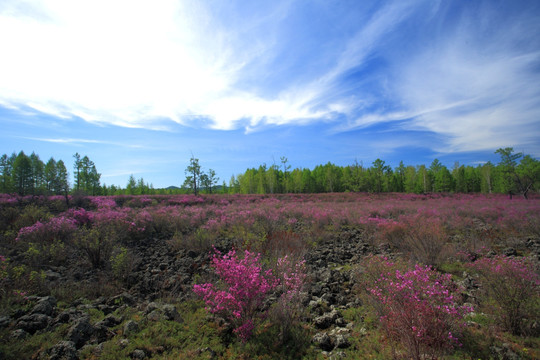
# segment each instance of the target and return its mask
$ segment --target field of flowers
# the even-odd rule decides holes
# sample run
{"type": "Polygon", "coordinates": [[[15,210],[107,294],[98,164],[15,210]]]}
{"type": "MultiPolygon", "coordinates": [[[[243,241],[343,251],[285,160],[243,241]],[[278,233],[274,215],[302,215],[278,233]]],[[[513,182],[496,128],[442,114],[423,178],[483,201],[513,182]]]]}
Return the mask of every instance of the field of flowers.
{"type": "MultiPolygon", "coordinates": [[[[142,263],[147,264],[138,249],[145,244],[162,244],[172,256],[179,259],[187,254],[196,259],[181,297],[176,293],[160,294],[161,300],[182,299],[176,306],[196,326],[207,326],[207,333],[198,333],[186,322],[177,330],[179,341],[154,351],[156,344],[139,345],[148,358],[170,358],[177,356],[233,358],[281,358],[283,349],[295,342],[294,357],[312,358],[343,355],[349,358],[459,358],[511,356],[530,358],[538,356],[539,315],[540,197],[527,200],[499,195],[439,194],[396,194],[335,193],[330,194],[242,195],[110,196],[106,197],[68,196],[35,197],[0,194],[0,300],[2,304],[0,354],[7,358],[24,357],[52,347],[51,340],[44,341],[45,332],[63,339],[71,330],[55,328],[53,317],[42,329],[15,340],[24,345],[10,352],[18,326],[17,313],[29,312],[38,297],[53,295],[63,302],[59,307],[69,308],[76,297],[88,300],[138,289],[133,272],[144,273],[142,263]],[[316,296],[311,289],[318,270],[304,260],[317,249],[339,241],[342,233],[353,231],[359,235],[370,254],[360,254],[341,264],[323,263],[324,269],[344,271],[350,280],[341,285],[348,297],[356,297],[355,305],[339,306],[316,296]],[[313,322],[314,303],[324,315],[339,310],[349,327],[334,325],[335,329],[347,329],[344,344],[332,337],[329,346],[313,322]],[[68,279],[52,288],[49,279],[51,273],[71,273],[76,269],[101,285],[91,284],[92,291],[60,291],[68,279]],[[472,277],[474,284],[465,289],[463,282],[472,277]],[[300,307],[290,307],[291,303],[304,304],[300,307]]],[[[123,308],[122,322],[110,336],[129,339],[134,346],[109,348],[110,338],[100,348],[111,358],[133,357],[138,337],[129,338],[120,328],[125,322],[141,315],[123,308]]],[[[77,348],[79,358],[92,358],[90,350],[77,348]]],[[[149,322],[145,331],[156,331],[149,322]]]]}

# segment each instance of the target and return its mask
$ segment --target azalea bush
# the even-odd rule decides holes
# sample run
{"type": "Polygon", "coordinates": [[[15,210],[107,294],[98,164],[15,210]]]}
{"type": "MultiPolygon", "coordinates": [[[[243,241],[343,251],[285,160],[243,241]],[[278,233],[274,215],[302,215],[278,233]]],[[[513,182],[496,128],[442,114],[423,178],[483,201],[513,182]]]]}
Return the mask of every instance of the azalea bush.
{"type": "Polygon", "coordinates": [[[53,217],[53,218],[45,222],[38,221],[34,224],[30,226],[21,228],[16,239],[18,241],[40,242],[49,244],[54,242],[54,240],[61,240],[63,241],[67,239],[76,231],[77,227],[75,220],[71,218],[63,217],[53,217]]]}
{"type": "Polygon", "coordinates": [[[498,255],[490,258],[486,257],[481,258],[467,266],[478,273],[482,292],[488,311],[499,319],[504,328],[517,336],[527,332],[528,322],[537,320],[540,315],[540,277],[538,273],[538,265],[528,258],[514,258],[502,255],[498,255]]]}
{"type": "Polygon", "coordinates": [[[397,345],[403,346],[407,352],[409,358],[418,359],[429,357],[433,358],[456,346],[460,346],[459,335],[465,323],[464,317],[474,309],[460,303],[459,289],[448,274],[441,274],[427,266],[415,265],[413,269],[401,269],[392,261],[386,258],[372,257],[366,265],[367,278],[365,282],[367,293],[379,316],[381,328],[388,339],[397,345]]]}
{"type": "Polygon", "coordinates": [[[269,293],[279,288],[281,295],[278,305],[281,309],[281,316],[277,317],[282,327],[282,337],[286,335],[294,316],[298,315],[298,305],[289,303],[297,300],[305,279],[304,261],[293,263],[287,257],[277,260],[277,276],[271,269],[263,270],[260,254],[244,250],[244,255],[241,259],[234,250],[224,255],[214,249],[215,253],[212,258],[212,265],[220,280],[219,284],[208,283],[194,285],[194,292],[203,298],[210,312],[221,315],[231,323],[234,328],[233,332],[245,343],[253,334],[257,318],[264,317],[265,313],[261,308],[269,293]]]}
{"type": "Polygon", "coordinates": [[[216,249],[212,259],[212,265],[224,286],[222,290],[216,284],[208,283],[194,286],[194,292],[203,298],[210,312],[222,315],[233,324],[235,333],[245,342],[252,336],[255,325],[254,321],[266,296],[278,283],[270,268],[264,272],[260,264],[260,255],[244,250],[244,257],[240,259],[234,250],[222,256],[216,249]]]}

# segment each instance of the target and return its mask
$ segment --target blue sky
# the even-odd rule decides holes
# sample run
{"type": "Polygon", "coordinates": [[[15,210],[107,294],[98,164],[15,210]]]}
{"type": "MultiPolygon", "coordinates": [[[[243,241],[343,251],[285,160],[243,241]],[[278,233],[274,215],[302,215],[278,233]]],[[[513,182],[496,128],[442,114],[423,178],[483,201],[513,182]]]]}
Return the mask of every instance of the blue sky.
{"type": "Polygon", "coordinates": [[[181,184],[192,152],[204,169],[214,169],[222,182],[250,167],[277,162],[285,155],[293,167],[312,167],[330,161],[341,166],[360,161],[368,167],[377,157],[396,167],[401,159],[406,165],[430,164],[435,157],[451,168],[455,161],[473,165],[498,159],[494,152],[499,147],[510,147],[539,158],[540,152],[540,1],[529,1],[358,1],[304,0],[290,1],[142,1],[3,0],[0,4],[0,154],[33,150],[45,161],[52,157],[64,160],[71,171],[75,151],[94,160],[103,183],[125,186],[130,173],[158,187],[181,184]]]}

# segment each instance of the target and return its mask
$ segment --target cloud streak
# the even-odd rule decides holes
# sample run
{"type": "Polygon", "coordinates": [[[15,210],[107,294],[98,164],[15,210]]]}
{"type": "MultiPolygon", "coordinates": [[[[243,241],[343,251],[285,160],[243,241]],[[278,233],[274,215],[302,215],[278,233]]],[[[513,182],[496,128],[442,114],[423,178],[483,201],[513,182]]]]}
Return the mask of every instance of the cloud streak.
{"type": "Polygon", "coordinates": [[[22,2],[9,0],[0,5],[0,45],[5,55],[0,58],[0,104],[8,108],[31,109],[65,119],[77,117],[94,124],[170,131],[177,124],[194,128],[257,131],[269,126],[299,125],[331,123],[334,134],[390,123],[401,129],[434,133],[445,138],[434,150],[445,153],[491,149],[502,146],[530,145],[530,152],[540,154],[540,104],[540,43],[533,35],[540,33],[540,8],[533,2],[521,2],[518,6],[490,1],[466,4],[429,1],[319,2],[309,3],[283,1],[254,5],[239,0],[224,4],[166,0],[151,4],[135,1],[111,1],[75,2],[66,0],[32,1],[22,2]]]}

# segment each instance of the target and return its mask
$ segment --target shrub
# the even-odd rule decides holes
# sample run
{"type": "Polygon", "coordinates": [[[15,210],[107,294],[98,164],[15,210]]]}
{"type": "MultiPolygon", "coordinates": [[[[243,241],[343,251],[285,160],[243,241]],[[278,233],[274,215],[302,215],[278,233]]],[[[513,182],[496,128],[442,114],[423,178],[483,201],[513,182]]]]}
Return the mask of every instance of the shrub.
{"type": "Polygon", "coordinates": [[[135,260],[133,255],[128,249],[124,247],[120,247],[118,250],[114,251],[110,259],[111,267],[114,275],[117,279],[125,281],[133,269],[135,260]]]}
{"type": "Polygon", "coordinates": [[[282,344],[286,343],[292,335],[292,328],[301,316],[303,311],[302,296],[301,292],[304,286],[306,279],[306,275],[305,260],[296,261],[287,256],[277,259],[276,274],[279,281],[278,289],[281,293],[281,295],[270,311],[270,318],[273,322],[278,324],[280,328],[280,339],[282,344]]]}
{"type": "Polygon", "coordinates": [[[534,321],[540,313],[539,305],[540,285],[540,277],[535,271],[535,267],[532,261],[526,258],[513,258],[500,255],[490,258],[484,257],[467,265],[480,274],[481,287],[488,302],[492,301],[495,306],[491,308],[493,314],[499,318],[504,327],[515,335],[520,335],[526,332],[526,323],[527,319],[534,321]]]}
{"type": "Polygon", "coordinates": [[[45,243],[50,244],[57,240],[65,241],[76,231],[77,227],[74,219],[63,217],[55,217],[46,222],[37,221],[34,225],[26,227],[20,229],[16,240],[18,241],[22,240],[24,241],[45,243]]]}
{"type": "Polygon", "coordinates": [[[76,243],[76,245],[84,251],[93,268],[100,268],[104,266],[105,260],[109,259],[113,249],[115,234],[106,228],[105,231],[96,228],[88,229],[82,228],[79,232],[76,243]]]}
{"type": "Polygon", "coordinates": [[[265,298],[266,294],[276,286],[277,282],[271,270],[263,271],[259,261],[261,255],[244,250],[244,258],[239,259],[234,250],[223,256],[216,250],[212,260],[213,266],[218,276],[225,285],[225,290],[218,289],[214,284],[208,283],[200,285],[194,285],[194,292],[203,298],[210,312],[222,315],[235,327],[234,331],[244,343],[250,338],[254,329],[254,323],[257,313],[265,298]]]}
{"type": "Polygon", "coordinates": [[[415,359],[421,359],[426,356],[433,357],[459,344],[458,335],[460,329],[464,324],[463,317],[473,310],[469,307],[458,304],[459,297],[456,295],[457,287],[449,274],[443,275],[437,272],[428,266],[415,265],[414,269],[404,271],[397,269],[394,263],[385,258],[370,258],[368,265],[368,271],[372,274],[380,273],[367,289],[369,295],[374,304],[379,316],[382,329],[390,340],[405,347],[409,357],[415,359]]]}
{"type": "Polygon", "coordinates": [[[399,222],[389,221],[379,223],[379,229],[382,238],[387,240],[391,245],[409,256],[411,260],[420,262],[426,265],[438,266],[442,260],[443,252],[447,244],[448,237],[444,230],[442,222],[439,218],[424,213],[419,211],[419,213],[412,216],[404,216],[400,217],[399,222]]]}

